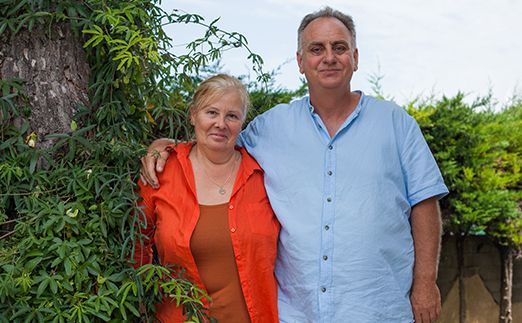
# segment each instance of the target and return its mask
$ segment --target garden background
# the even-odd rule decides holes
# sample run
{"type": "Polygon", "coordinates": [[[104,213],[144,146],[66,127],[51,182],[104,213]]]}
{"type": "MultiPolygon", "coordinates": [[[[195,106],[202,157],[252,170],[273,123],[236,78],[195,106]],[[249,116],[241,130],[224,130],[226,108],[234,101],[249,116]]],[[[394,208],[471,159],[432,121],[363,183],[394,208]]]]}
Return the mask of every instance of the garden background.
{"type": "MultiPolygon", "coordinates": [[[[166,12],[153,0],[110,1],[105,0],[69,1],[1,0],[0,9],[0,322],[69,322],[150,320],[153,316],[153,304],[161,299],[163,293],[187,308],[187,318],[197,322],[204,316],[199,299],[204,293],[167,268],[149,264],[135,271],[128,262],[135,239],[140,239],[135,194],[139,163],[147,144],[159,136],[187,140],[192,133],[186,121],[188,100],[200,80],[224,68],[219,64],[222,53],[229,50],[241,51],[250,62],[252,74],[242,76],[252,97],[253,107],[249,119],[280,102],[286,102],[307,92],[304,84],[295,90],[277,86],[277,70],[267,71],[260,56],[253,52],[242,34],[221,29],[217,19],[178,11],[166,12]],[[171,51],[172,40],[163,30],[168,25],[185,25],[204,29],[200,36],[187,43],[181,53],[171,51]]],[[[440,167],[451,193],[441,201],[445,232],[439,280],[445,302],[441,321],[480,322],[493,316],[501,322],[520,322],[522,297],[519,256],[522,239],[521,185],[522,181],[522,98],[516,97],[500,106],[489,93],[471,99],[459,93],[451,96],[432,96],[413,100],[404,106],[418,121],[440,167]],[[480,297],[489,310],[474,311],[477,294],[485,291],[490,297],[480,297]]],[[[377,74],[368,80],[374,95],[387,98],[377,74]]]]}

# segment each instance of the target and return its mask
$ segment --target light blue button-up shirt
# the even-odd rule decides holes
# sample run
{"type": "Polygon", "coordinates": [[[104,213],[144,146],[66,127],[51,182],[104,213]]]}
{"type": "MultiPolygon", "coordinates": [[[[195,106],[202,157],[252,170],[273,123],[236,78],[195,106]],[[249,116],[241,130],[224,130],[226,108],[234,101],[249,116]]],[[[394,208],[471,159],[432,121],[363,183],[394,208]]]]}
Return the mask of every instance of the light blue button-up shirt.
{"type": "Polygon", "coordinates": [[[276,272],[279,288],[279,316],[281,322],[413,322],[413,317],[409,298],[414,258],[414,250],[409,219],[412,206],[430,197],[441,197],[448,193],[439,170],[415,120],[400,107],[390,102],[379,100],[361,93],[360,103],[332,138],[320,118],[315,112],[308,97],[275,107],[254,119],[241,135],[240,141],[257,160],[265,171],[266,189],[272,206],[282,226],[280,236],[276,272]]]}

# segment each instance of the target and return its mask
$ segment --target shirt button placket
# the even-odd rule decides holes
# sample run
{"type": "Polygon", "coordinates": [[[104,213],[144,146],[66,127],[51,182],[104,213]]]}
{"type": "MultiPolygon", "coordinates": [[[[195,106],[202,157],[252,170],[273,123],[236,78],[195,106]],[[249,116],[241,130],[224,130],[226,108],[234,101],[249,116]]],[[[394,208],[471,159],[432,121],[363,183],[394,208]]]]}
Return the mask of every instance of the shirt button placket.
{"type": "Polygon", "coordinates": [[[330,312],[332,307],[330,296],[328,292],[332,279],[331,275],[332,271],[331,251],[333,250],[334,244],[333,235],[331,230],[335,215],[335,178],[334,174],[336,161],[335,154],[335,148],[333,144],[329,143],[326,147],[325,162],[325,167],[323,171],[325,184],[323,194],[323,204],[322,233],[321,243],[320,266],[319,295],[319,313],[323,316],[330,312]]]}
{"type": "MultiPolygon", "coordinates": [[[[235,233],[236,232],[235,223],[231,223],[230,231],[231,233],[235,233]]],[[[230,209],[232,213],[233,212],[232,210],[234,209],[234,205],[232,204],[229,205],[229,211],[230,209]]]]}

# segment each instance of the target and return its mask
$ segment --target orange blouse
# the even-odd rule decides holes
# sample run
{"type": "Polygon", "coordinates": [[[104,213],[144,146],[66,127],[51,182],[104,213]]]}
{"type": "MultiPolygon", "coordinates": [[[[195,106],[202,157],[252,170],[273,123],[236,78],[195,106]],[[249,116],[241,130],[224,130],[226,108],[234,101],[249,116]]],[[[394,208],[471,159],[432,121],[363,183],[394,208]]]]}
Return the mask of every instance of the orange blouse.
{"type": "MultiPolygon", "coordinates": [[[[252,323],[261,322],[278,322],[277,305],[277,288],[274,270],[277,248],[277,243],[280,226],[270,206],[263,183],[263,171],[254,159],[241,147],[242,158],[228,206],[228,225],[242,290],[252,323]]],[[[191,251],[190,240],[199,218],[199,210],[192,166],[188,157],[193,144],[192,142],[169,147],[172,151],[163,171],[159,176],[161,186],[157,191],[139,181],[140,193],[143,198],[141,202],[148,226],[141,232],[149,238],[144,240],[142,245],[137,241],[134,257],[137,266],[152,262],[152,245],[155,244],[161,264],[166,265],[170,264],[184,267],[190,280],[205,290],[191,251]]],[[[181,322],[185,321],[180,308],[173,302],[167,301],[157,306],[157,318],[162,322],[181,322]]]]}

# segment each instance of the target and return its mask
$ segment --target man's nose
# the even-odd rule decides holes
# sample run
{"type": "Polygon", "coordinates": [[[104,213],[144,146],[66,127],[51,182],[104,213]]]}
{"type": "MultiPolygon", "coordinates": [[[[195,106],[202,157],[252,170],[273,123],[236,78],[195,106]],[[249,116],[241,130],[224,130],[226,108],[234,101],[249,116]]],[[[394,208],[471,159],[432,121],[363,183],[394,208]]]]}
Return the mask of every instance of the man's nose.
{"type": "Polygon", "coordinates": [[[333,50],[334,49],[328,48],[326,48],[323,60],[325,63],[330,64],[334,63],[338,60],[337,59],[333,50]]]}

